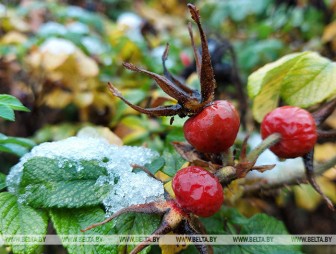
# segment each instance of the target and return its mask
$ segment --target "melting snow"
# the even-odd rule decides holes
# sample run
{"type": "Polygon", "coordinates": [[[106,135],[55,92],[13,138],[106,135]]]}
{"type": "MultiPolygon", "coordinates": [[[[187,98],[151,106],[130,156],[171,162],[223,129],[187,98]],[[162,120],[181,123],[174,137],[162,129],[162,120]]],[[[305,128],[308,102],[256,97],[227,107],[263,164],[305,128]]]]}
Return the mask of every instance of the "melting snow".
{"type": "MultiPolygon", "coordinates": [[[[159,154],[149,149],[141,147],[117,146],[109,144],[105,139],[99,138],[75,137],[71,137],[60,141],[43,143],[33,148],[31,152],[23,156],[18,164],[12,168],[7,178],[8,190],[11,192],[15,192],[21,179],[24,163],[30,159],[39,156],[58,159],[60,169],[66,160],[73,160],[76,162],[71,166],[76,167],[77,171],[82,170],[81,160],[99,160],[101,166],[107,168],[108,172],[108,176],[102,176],[98,178],[96,184],[100,185],[108,183],[115,186],[111,192],[103,202],[106,208],[107,215],[133,204],[139,204],[164,199],[163,195],[164,191],[162,183],[150,177],[145,172],[140,172],[136,173],[132,172],[132,164],[144,165],[151,162],[159,154]]],[[[26,192],[19,198],[24,199],[26,192]]]]}
{"type": "MultiPolygon", "coordinates": [[[[266,178],[269,182],[276,181],[281,181],[281,179],[287,179],[292,175],[291,177],[295,178],[302,175],[304,171],[304,167],[303,160],[300,158],[291,159],[287,159],[283,161],[279,161],[278,157],[272,153],[268,148],[267,150],[262,153],[257,160],[256,165],[260,166],[261,165],[267,165],[276,164],[276,166],[271,170],[266,171],[262,173],[257,171],[252,171],[248,173],[247,178],[266,178]]],[[[252,134],[249,139],[248,142],[251,148],[255,148],[259,144],[262,142],[261,136],[258,134],[252,134]]]]}
{"type": "Polygon", "coordinates": [[[48,53],[57,55],[58,54],[69,54],[69,55],[75,52],[76,50],[76,46],[70,41],[65,39],[57,38],[48,38],[40,47],[40,51],[44,53],[48,53]]]}

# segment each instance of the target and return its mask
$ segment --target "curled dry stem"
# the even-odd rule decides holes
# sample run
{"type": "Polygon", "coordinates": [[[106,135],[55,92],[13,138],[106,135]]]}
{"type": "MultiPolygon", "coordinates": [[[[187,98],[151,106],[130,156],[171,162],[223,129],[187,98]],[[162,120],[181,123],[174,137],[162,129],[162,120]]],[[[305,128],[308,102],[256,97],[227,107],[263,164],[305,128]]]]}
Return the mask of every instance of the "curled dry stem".
{"type": "Polygon", "coordinates": [[[318,142],[324,143],[327,142],[335,142],[336,140],[336,130],[327,130],[329,131],[321,130],[317,130],[318,138],[318,142]]]}
{"type": "Polygon", "coordinates": [[[303,157],[304,164],[305,168],[306,176],[308,181],[315,190],[319,193],[330,209],[334,211],[335,209],[332,202],[322,191],[320,187],[317,183],[315,179],[314,172],[314,149],[313,149],[305,155],[303,157]]]}
{"type": "Polygon", "coordinates": [[[336,107],[336,98],[324,104],[318,109],[314,112],[313,111],[312,115],[316,123],[316,125],[320,125],[322,123],[332,114],[336,107]]]}

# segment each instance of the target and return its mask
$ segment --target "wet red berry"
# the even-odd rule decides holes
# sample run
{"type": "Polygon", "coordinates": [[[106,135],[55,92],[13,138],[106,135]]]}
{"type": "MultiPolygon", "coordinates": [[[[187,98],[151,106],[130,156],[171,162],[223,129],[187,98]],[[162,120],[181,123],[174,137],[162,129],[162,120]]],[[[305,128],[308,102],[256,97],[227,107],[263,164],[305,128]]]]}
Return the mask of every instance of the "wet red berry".
{"type": "Polygon", "coordinates": [[[172,186],[176,197],[176,202],[182,209],[186,211],[202,217],[208,217],[212,215],[217,212],[220,208],[223,202],[223,192],[222,187],[219,182],[217,178],[207,171],[200,167],[194,166],[190,166],[179,170],[174,177],[172,182],[172,186]]]}
{"type": "Polygon", "coordinates": [[[278,133],[281,134],[281,138],[280,142],[270,148],[271,151],[281,158],[293,158],[302,156],[309,152],[315,145],[317,138],[316,124],[313,118],[309,112],[300,108],[292,106],[283,106],[276,109],[266,115],[263,120],[261,126],[261,135],[263,139],[274,133],[278,133]]]}
{"type": "Polygon", "coordinates": [[[185,52],[181,52],[180,54],[180,58],[182,62],[182,64],[186,67],[192,64],[192,62],[190,58],[185,52]]]}
{"type": "Polygon", "coordinates": [[[183,128],[185,137],[188,142],[200,152],[211,153],[220,153],[232,146],[236,138],[240,124],[239,114],[230,102],[223,100],[215,101],[210,105],[205,108],[198,114],[192,117],[186,121],[183,128]]]}

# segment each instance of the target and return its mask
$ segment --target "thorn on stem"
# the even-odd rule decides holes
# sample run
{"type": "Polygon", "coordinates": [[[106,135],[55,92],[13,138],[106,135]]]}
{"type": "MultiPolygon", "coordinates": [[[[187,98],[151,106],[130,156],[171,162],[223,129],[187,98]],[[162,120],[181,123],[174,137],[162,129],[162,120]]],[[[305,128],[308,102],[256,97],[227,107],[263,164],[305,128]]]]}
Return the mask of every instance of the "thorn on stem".
{"type": "Polygon", "coordinates": [[[314,149],[313,149],[305,155],[303,157],[304,164],[305,166],[306,176],[308,181],[312,186],[322,197],[327,204],[330,210],[331,209],[333,211],[335,210],[334,206],[332,202],[322,191],[316,181],[314,175],[314,163],[313,165],[314,159],[314,149]]]}

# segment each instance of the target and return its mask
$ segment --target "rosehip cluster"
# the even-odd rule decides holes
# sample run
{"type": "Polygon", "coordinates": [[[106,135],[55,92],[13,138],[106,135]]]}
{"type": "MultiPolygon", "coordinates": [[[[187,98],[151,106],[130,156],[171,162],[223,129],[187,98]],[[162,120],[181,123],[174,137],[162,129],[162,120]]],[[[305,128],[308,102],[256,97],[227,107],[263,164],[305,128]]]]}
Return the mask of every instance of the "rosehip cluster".
{"type": "MultiPolygon", "coordinates": [[[[243,177],[251,170],[266,170],[271,168],[275,165],[254,166],[259,154],[270,146],[272,151],[280,157],[291,158],[304,156],[310,164],[307,168],[311,168],[312,156],[309,157],[317,140],[317,134],[315,121],[308,111],[295,107],[281,107],[268,114],[261,125],[261,136],[267,140],[246,156],[246,139],[241,151],[239,162],[232,159],[228,150],[234,143],[240,126],[239,114],[231,103],[224,100],[214,101],[214,91],[216,86],[206,37],[201,26],[199,12],[193,4],[188,5],[192,18],[197,24],[201,39],[202,55],[198,52],[194,43],[191,25],[188,26],[195,57],[197,73],[200,79],[201,91],[191,89],[183,84],[168,71],[165,64],[168,54],[169,47],[168,44],[162,58],[164,76],[158,75],[125,62],[123,66],[130,70],[142,73],[154,79],[162,90],[177,101],[177,104],[168,106],[160,106],[153,108],[143,108],[131,103],[123,97],[116,87],[109,83],[109,88],[114,95],[118,97],[131,107],[139,112],[154,116],[171,116],[171,124],[175,115],[182,117],[189,117],[183,127],[185,138],[189,143],[187,151],[192,151],[190,162],[198,161],[206,165],[212,172],[198,166],[191,166],[184,168],[177,172],[172,181],[172,187],[176,198],[168,197],[166,201],[161,201],[131,206],[120,210],[104,221],[93,225],[84,230],[85,231],[108,222],[122,214],[128,212],[155,213],[163,215],[161,226],[153,232],[152,236],[175,232],[189,234],[198,234],[201,229],[197,216],[204,217],[210,217],[219,210],[223,202],[223,186],[238,178],[243,177]]],[[[151,236],[137,247],[130,253],[138,253],[152,241],[151,236]]],[[[201,253],[208,253],[206,245],[196,245],[201,253]]],[[[313,180],[308,177],[313,186],[323,195],[313,180]]],[[[185,154],[184,158],[188,157],[185,151],[180,155],[185,154]]],[[[148,170],[144,169],[147,173],[151,174],[148,170]]]]}

